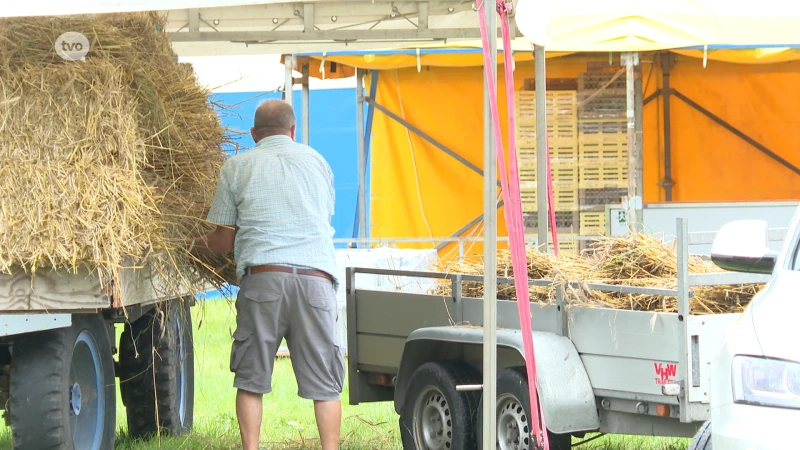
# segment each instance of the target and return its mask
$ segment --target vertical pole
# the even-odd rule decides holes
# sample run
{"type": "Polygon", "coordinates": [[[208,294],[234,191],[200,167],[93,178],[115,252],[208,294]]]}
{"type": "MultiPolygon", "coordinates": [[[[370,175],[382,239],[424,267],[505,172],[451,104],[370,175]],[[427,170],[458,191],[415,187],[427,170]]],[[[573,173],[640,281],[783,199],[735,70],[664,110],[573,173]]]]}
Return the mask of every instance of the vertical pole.
{"type": "Polygon", "coordinates": [[[286,55],[284,60],[285,70],[284,98],[288,104],[293,105],[293,86],[294,82],[293,75],[293,55],[286,55]]]}
{"type": "MultiPolygon", "coordinates": [[[[483,315],[483,412],[483,449],[492,449],[496,448],[496,374],[497,370],[496,351],[496,327],[497,319],[496,300],[497,278],[497,165],[495,147],[496,143],[493,138],[488,83],[489,79],[484,74],[484,122],[483,126],[484,142],[484,288],[483,315]]],[[[485,14],[489,44],[491,80],[497,80],[497,37],[496,12],[489,2],[484,1],[481,13],[485,14]]]]}
{"type": "MultiPolygon", "coordinates": [[[[366,200],[365,196],[366,188],[366,157],[364,135],[365,124],[364,123],[364,100],[363,79],[364,73],[363,69],[356,69],[356,73],[357,113],[357,146],[358,168],[358,177],[359,181],[358,190],[359,237],[361,240],[365,239],[366,233],[366,200]]],[[[362,246],[367,246],[362,240],[362,246]]]]}
{"type": "Polygon", "coordinates": [[[548,252],[548,228],[547,175],[546,159],[550,153],[547,144],[546,113],[546,85],[545,52],[544,46],[534,45],[535,69],[535,82],[536,134],[537,160],[537,200],[538,222],[538,241],[539,251],[548,252]]]}
{"type": "Polygon", "coordinates": [[[635,232],[638,227],[639,219],[637,215],[637,206],[639,199],[636,194],[637,178],[637,162],[636,141],[635,118],[635,88],[634,83],[635,74],[634,67],[638,59],[638,54],[634,53],[624,53],[622,57],[626,70],[626,108],[627,130],[628,180],[628,190],[627,194],[628,198],[628,223],[630,232],[635,232]]]}
{"type": "Polygon", "coordinates": [[[672,62],[672,57],[669,52],[661,53],[662,83],[664,132],[664,168],[665,172],[664,179],[662,183],[665,191],[665,199],[668,203],[672,201],[672,190],[674,183],[672,176],[671,134],[670,101],[671,94],[670,79],[670,73],[672,62]]]}
{"type": "Polygon", "coordinates": [[[309,62],[306,61],[302,67],[302,140],[303,144],[310,145],[310,99],[309,76],[309,62]]]}
{"type": "Polygon", "coordinates": [[[688,274],[688,263],[689,259],[688,248],[688,218],[677,218],[677,260],[678,314],[680,331],[679,340],[680,347],[679,360],[679,378],[683,383],[684,394],[680,398],[680,420],[683,424],[688,420],[689,414],[688,392],[690,388],[691,372],[689,352],[688,323],[690,312],[688,274]]]}
{"type": "Polygon", "coordinates": [[[635,117],[636,149],[636,170],[635,175],[636,179],[635,194],[640,201],[636,212],[636,216],[639,221],[639,231],[643,230],[644,223],[643,210],[643,109],[643,104],[642,67],[641,54],[638,62],[634,88],[635,92],[635,109],[634,113],[635,117]]]}

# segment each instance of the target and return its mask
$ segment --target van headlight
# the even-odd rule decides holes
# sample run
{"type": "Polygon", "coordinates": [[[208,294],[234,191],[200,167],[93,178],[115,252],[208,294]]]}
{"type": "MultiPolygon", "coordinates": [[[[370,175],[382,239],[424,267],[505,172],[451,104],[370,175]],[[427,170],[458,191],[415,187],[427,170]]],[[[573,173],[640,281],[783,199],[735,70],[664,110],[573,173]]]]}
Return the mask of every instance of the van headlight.
{"type": "Polygon", "coordinates": [[[800,409],[800,364],[795,362],[757,357],[737,355],[733,359],[732,369],[734,402],[756,405],[800,409]]]}

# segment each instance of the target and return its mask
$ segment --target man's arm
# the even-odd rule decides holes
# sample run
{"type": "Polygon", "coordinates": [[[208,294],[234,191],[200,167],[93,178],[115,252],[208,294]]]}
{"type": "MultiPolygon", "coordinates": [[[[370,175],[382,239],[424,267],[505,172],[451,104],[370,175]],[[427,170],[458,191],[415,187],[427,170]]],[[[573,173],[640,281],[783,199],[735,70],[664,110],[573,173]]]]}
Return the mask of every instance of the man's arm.
{"type": "Polygon", "coordinates": [[[236,227],[218,225],[215,230],[203,236],[190,240],[190,252],[197,256],[232,252],[234,248],[234,243],[236,232],[236,227]]]}
{"type": "Polygon", "coordinates": [[[236,202],[230,186],[230,159],[221,168],[220,176],[207,219],[211,223],[217,224],[216,229],[206,235],[195,238],[186,238],[190,253],[197,255],[206,255],[218,253],[228,253],[233,251],[235,237],[237,229],[235,225],[238,215],[236,202]]]}

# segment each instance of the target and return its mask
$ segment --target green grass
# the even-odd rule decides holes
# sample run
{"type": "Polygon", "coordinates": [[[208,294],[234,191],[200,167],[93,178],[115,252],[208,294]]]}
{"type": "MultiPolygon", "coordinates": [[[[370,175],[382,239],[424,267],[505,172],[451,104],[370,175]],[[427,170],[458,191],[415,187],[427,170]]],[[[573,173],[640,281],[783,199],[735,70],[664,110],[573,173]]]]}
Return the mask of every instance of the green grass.
{"type": "MultiPolygon", "coordinates": [[[[116,449],[126,450],[183,449],[238,449],[240,445],[234,402],[235,390],[232,386],[233,374],[228,370],[231,334],[235,325],[233,305],[223,301],[201,303],[193,309],[195,345],[195,399],[194,428],[190,435],[175,438],[159,437],[143,443],[127,437],[125,411],[117,394],[117,418],[118,428],[116,449]]],[[[263,447],[269,449],[319,449],[312,402],[297,398],[297,387],[289,360],[281,357],[276,363],[273,381],[273,392],[264,397],[264,411],[261,439],[263,447]]],[[[375,403],[352,406],[347,404],[348,395],[346,383],[343,399],[342,450],[402,449],[398,434],[398,418],[391,403],[375,403]]],[[[681,450],[687,447],[688,439],[643,438],[624,436],[605,436],[578,448],[598,450],[681,450]]],[[[0,449],[11,448],[10,428],[0,426],[0,449]]],[[[117,335],[122,331],[118,326],[117,335]]]]}

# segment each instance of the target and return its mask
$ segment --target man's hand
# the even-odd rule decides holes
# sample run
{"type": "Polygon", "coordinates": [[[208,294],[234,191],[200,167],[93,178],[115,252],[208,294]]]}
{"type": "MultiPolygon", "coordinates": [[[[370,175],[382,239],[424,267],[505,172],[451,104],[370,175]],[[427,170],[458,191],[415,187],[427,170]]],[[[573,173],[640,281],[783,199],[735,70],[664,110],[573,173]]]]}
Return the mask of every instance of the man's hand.
{"type": "Polygon", "coordinates": [[[218,225],[216,229],[212,232],[194,239],[189,239],[189,252],[197,256],[205,254],[222,254],[229,253],[233,251],[236,232],[236,228],[232,226],[224,226],[218,225]]]}

